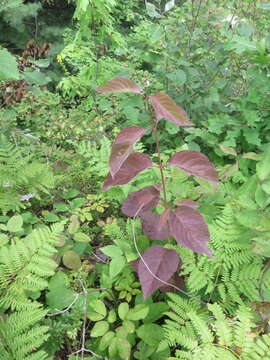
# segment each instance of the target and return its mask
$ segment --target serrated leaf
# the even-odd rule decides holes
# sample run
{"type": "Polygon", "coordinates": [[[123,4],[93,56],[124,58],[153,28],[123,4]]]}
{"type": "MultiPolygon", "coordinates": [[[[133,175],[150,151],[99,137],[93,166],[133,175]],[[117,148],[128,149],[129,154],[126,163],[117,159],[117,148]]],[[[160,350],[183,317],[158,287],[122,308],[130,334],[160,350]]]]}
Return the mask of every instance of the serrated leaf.
{"type": "Polygon", "coordinates": [[[143,94],[143,91],[137,86],[135,82],[126,78],[121,77],[117,77],[113,79],[98,87],[96,90],[99,93],[109,93],[128,92],[140,94],[143,94]]]}
{"type": "Polygon", "coordinates": [[[185,150],[176,153],[173,155],[169,163],[170,166],[174,166],[192,175],[200,177],[216,184],[218,184],[218,180],[217,173],[213,165],[205,155],[200,152],[193,150],[185,150]]]}
{"type": "Polygon", "coordinates": [[[134,308],[130,309],[126,316],[126,319],[129,320],[136,321],[144,319],[147,315],[149,311],[149,307],[147,305],[143,304],[138,304],[140,305],[136,305],[134,308]]]}
{"type": "Polygon", "coordinates": [[[179,244],[188,248],[198,253],[204,253],[209,256],[211,256],[211,250],[205,244],[210,241],[210,237],[207,224],[201,214],[197,211],[187,206],[179,206],[175,211],[171,211],[169,217],[169,222],[170,230],[172,235],[179,244]]]}
{"type": "Polygon", "coordinates": [[[98,337],[102,336],[109,330],[109,326],[108,322],[104,321],[100,321],[96,323],[92,329],[90,334],[92,338],[93,337],[98,337]]]}
{"type": "Polygon", "coordinates": [[[127,302],[124,302],[120,304],[118,308],[118,314],[121,320],[124,320],[126,316],[129,311],[129,306],[127,302]]]}
{"type": "Polygon", "coordinates": [[[20,215],[15,215],[11,217],[7,223],[7,230],[10,232],[18,232],[22,230],[23,220],[22,216],[20,215]]]}
{"type": "Polygon", "coordinates": [[[129,126],[131,127],[124,128],[119,134],[112,145],[112,149],[109,161],[110,171],[112,177],[114,177],[130,154],[133,152],[133,147],[136,142],[146,133],[146,129],[136,126],[129,126]]]}
{"type": "Polygon", "coordinates": [[[147,186],[140,190],[130,193],[121,208],[122,212],[126,215],[131,217],[139,215],[142,211],[147,211],[153,209],[158,204],[160,197],[160,191],[161,185],[150,185],[152,186],[147,186]]]}
{"type": "Polygon", "coordinates": [[[73,270],[77,270],[81,267],[81,263],[79,255],[75,252],[71,250],[64,253],[63,258],[62,260],[64,265],[68,268],[73,270]]]}
{"type": "Polygon", "coordinates": [[[112,179],[110,172],[106,178],[102,190],[108,190],[110,187],[120,185],[126,184],[142,171],[152,166],[152,162],[147,155],[140,153],[134,153],[129,156],[118,171],[112,179]]]}
{"type": "Polygon", "coordinates": [[[178,267],[179,263],[179,257],[175,250],[167,249],[159,245],[155,245],[146,250],[142,255],[143,262],[141,258],[138,265],[138,274],[140,281],[143,293],[145,299],[164,284],[164,283],[157,279],[158,278],[166,282],[171,278],[176,271],[178,267]],[[146,268],[145,262],[148,266],[146,268]],[[151,271],[150,273],[149,268],[151,271]]]}
{"type": "Polygon", "coordinates": [[[154,108],[155,113],[157,120],[164,118],[174,123],[179,126],[193,126],[187,114],[180,106],[173,102],[173,101],[167,94],[163,93],[158,93],[150,97],[150,99],[154,108]]]}

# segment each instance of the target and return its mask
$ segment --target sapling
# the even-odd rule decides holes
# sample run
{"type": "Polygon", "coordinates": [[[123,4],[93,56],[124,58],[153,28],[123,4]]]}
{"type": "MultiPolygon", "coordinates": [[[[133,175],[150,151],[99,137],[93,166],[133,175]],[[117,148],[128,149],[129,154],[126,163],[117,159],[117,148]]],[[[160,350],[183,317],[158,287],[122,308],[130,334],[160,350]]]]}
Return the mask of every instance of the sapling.
{"type": "MultiPolygon", "coordinates": [[[[148,129],[136,126],[130,126],[123,129],[118,135],[113,143],[109,163],[109,172],[104,183],[103,190],[107,190],[113,186],[126,184],[142,171],[153,166],[158,166],[160,173],[161,183],[151,185],[130,193],[121,208],[123,213],[130,217],[139,216],[144,234],[152,240],[166,240],[171,236],[181,245],[190,249],[197,253],[203,253],[211,257],[211,250],[207,247],[207,243],[210,239],[208,228],[202,216],[195,208],[199,206],[196,202],[188,199],[178,202],[175,210],[169,205],[166,189],[166,179],[164,173],[164,166],[173,166],[183,170],[187,173],[207,180],[213,183],[218,184],[217,174],[213,165],[205,155],[198,151],[188,150],[177,152],[172,156],[167,165],[162,164],[159,142],[158,129],[158,122],[163,118],[179,126],[194,126],[185,111],[172,100],[166,93],[160,92],[150,96],[146,95],[133,81],[125,78],[117,77],[97,88],[96,91],[100,93],[111,93],[128,92],[137,94],[143,97],[145,107],[149,117],[150,125],[148,129]],[[155,141],[158,164],[154,165],[151,159],[143,153],[134,152],[134,144],[151,131],[155,141]],[[153,212],[154,208],[161,202],[165,211],[160,214],[153,212]],[[163,195],[161,200],[161,192],[163,195]]],[[[144,297],[146,298],[169,281],[177,270],[179,265],[179,257],[176,251],[159,245],[155,245],[147,249],[136,262],[132,264],[138,274],[144,297]]]]}

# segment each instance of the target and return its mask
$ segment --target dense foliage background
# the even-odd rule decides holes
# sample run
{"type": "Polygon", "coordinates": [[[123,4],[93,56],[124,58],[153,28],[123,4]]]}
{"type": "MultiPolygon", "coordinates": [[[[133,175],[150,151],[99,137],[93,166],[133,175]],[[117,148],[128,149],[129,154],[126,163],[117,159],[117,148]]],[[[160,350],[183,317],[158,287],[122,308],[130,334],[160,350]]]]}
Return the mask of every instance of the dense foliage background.
{"type": "MultiPolygon", "coordinates": [[[[1,0],[0,5],[0,334],[0,360],[80,359],[139,360],[205,359],[240,359],[244,360],[269,359],[270,341],[269,326],[270,300],[270,138],[270,3],[266,0],[30,0],[1,0]],[[177,251],[181,264],[171,283],[144,299],[133,261],[151,245],[164,245],[163,241],[151,239],[143,234],[139,220],[127,218],[121,211],[121,205],[130,193],[154,183],[160,183],[158,168],[147,169],[126,185],[113,187],[105,192],[101,190],[108,168],[108,162],[113,141],[122,128],[129,126],[147,127],[149,120],[142,99],[136,94],[99,94],[94,89],[115,77],[130,78],[149,94],[165,92],[186,111],[195,127],[180,127],[162,119],[159,124],[159,138],[162,161],[167,161],[175,151],[188,150],[200,151],[208,156],[218,171],[219,187],[199,178],[192,178],[177,168],[165,170],[168,181],[168,200],[174,205],[185,199],[196,201],[209,229],[213,256],[195,253],[170,239],[165,248],[177,251]]],[[[135,146],[137,152],[157,155],[153,139],[147,134],[135,146]]],[[[158,205],[156,211],[161,214],[162,206],[158,205]]]]}

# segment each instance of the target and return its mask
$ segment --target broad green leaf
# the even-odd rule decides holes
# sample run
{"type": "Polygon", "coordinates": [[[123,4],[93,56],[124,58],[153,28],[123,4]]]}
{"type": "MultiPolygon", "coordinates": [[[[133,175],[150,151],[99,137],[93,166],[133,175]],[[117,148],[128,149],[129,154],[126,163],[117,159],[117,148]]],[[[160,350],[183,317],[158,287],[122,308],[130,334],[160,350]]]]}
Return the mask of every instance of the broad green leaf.
{"type": "Polygon", "coordinates": [[[89,236],[86,234],[81,232],[77,232],[74,236],[74,240],[78,242],[84,242],[88,243],[90,240],[89,236]]]}
{"type": "Polygon", "coordinates": [[[172,0],[168,1],[165,5],[164,13],[165,12],[170,11],[175,5],[175,0],[172,0]]]}
{"type": "Polygon", "coordinates": [[[139,327],[136,331],[138,335],[147,345],[156,347],[160,343],[164,336],[162,327],[156,324],[155,324],[149,323],[151,324],[145,324],[139,327]]]}
{"type": "Polygon", "coordinates": [[[110,344],[111,343],[113,338],[115,337],[115,333],[112,331],[108,331],[101,339],[99,345],[99,349],[100,351],[104,351],[110,344]]]}
{"type": "Polygon", "coordinates": [[[155,5],[149,2],[146,2],[146,10],[148,15],[153,18],[160,18],[161,16],[156,10],[156,9],[155,5]]]}
{"type": "Polygon", "coordinates": [[[110,277],[111,279],[113,278],[121,272],[126,264],[126,260],[124,257],[124,256],[113,257],[110,263],[109,270],[110,277]]]}
{"type": "Polygon", "coordinates": [[[100,250],[106,255],[113,258],[116,257],[121,257],[123,254],[122,250],[117,246],[115,245],[107,245],[109,246],[102,247],[100,250]]]}
{"type": "Polygon", "coordinates": [[[63,264],[68,268],[73,270],[77,270],[81,267],[81,263],[79,255],[75,252],[71,250],[66,252],[65,252],[63,256],[63,264]]]}
{"type": "Polygon", "coordinates": [[[109,329],[109,325],[107,321],[100,321],[96,323],[95,324],[91,331],[90,336],[93,337],[99,337],[104,335],[109,329]]]}
{"type": "Polygon", "coordinates": [[[124,327],[125,332],[129,334],[130,333],[134,333],[135,329],[135,325],[134,322],[133,322],[129,320],[124,320],[122,323],[123,329],[124,327]]]}
{"type": "Polygon", "coordinates": [[[46,303],[49,307],[55,311],[56,310],[62,310],[71,304],[74,299],[74,292],[70,289],[66,288],[63,283],[63,285],[59,287],[55,287],[47,293],[46,294],[46,303]]]}
{"type": "Polygon", "coordinates": [[[48,84],[52,79],[41,72],[37,70],[36,70],[32,72],[26,72],[24,73],[24,77],[27,82],[31,84],[36,84],[40,86],[43,86],[48,84]]]}
{"type": "Polygon", "coordinates": [[[149,306],[149,312],[147,316],[144,320],[145,323],[151,323],[156,321],[161,318],[166,311],[168,311],[168,307],[169,308],[166,302],[157,302],[155,303],[147,305],[149,306]]]}
{"type": "Polygon", "coordinates": [[[22,216],[20,215],[13,215],[9,220],[7,224],[7,230],[10,232],[18,232],[22,230],[23,220],[22,216]]]}
{"type": "Polygon", "coordinates": [[[45,213],[44,220],[47,222],[53,222],[51,223],[59,221],[61,219],[55,214],[51,213],[47,213],[46,215],[45,213]]]}
{"type": "Polygon", "coordinates": [[[88,312],[88,318],[92,321],[98,321],[104,319],[107,313],[107,310],[105,304],[100,300],[94,300],[89,303],[88,312]]]}
{"type": "Polygon", "coordinates": [[[257,174],[260,180],[263,181],[270,179],[270,165],[269,167],[270,161],[270,147],[269,147],[263,156],[262,160],[258,163],[257,164],[256,168],[257,172],[257,174]]]}
{"type": "Polygon", "coordinates": [[[71,199],[75,197],[79,194],[79,191],[78,190],[73,188],[74,189],[70,189],[64,192],[63,197],[65,199],[71,199]]]}
{"type": "Polygon", "coordinates": [[[17,63],[15,57],[8,52],[7,50],[3,48],[4,49],[0,49],[0,81],[3,80],[19,80],[20,76],[17,63]]]}
{"type": "Polygon", "coordinates": [[[115,322],[117,317],[116,316],[116,311],[114,310],[110,310],[108,315],[107,320],[109,323],[113,323],[115,322]]]}
{"type": "Polygon", "coordinates": [[[147,305],[143,304],[138,304],[140,305],[136,305],[133,309],[130,309],[125,318],[125,319],[135,321],[144,319],[147,315],[149,311],[149,307],[147,305]]]}
{"type": "Polygon", "coordinates": [[[2,246],[8,243],[9,239],[9,237],[5,234],[0,234],[0,249],[1,247],[2,246]]]}
{"type": "Polygon", "coordinates": [[[127,302],[123,302],[119,305],[118,310],[118,314],[121,320],[124,320],[126,316],[129,311],[129,306],[127,302]]]}
{"type": "Polygon", "coordinates": [[[69,234],[75,234],[78,230],[80,226],[80,223],[78,217],[76,215],[72,215],[70,218],[70,223],[68,227],[68,230],[69,234]]]}

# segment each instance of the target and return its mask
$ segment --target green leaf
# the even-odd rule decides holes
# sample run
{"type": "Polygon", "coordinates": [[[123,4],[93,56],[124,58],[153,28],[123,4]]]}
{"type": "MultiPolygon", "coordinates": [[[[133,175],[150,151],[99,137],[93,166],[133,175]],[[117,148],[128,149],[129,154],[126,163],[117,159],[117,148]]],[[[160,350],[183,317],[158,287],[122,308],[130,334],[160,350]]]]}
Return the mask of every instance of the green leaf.
{"type": "Polygon", "coordinates": [[[100,300],[94,300],[89,303],[88,312],[87,317],[92,321],[98,321],[104,319],[107,313],[107,310],[105,304],[100,300]]]}
{"type": "Polygon", "coordinates": [[[84,203],[86,199],[84,198],[76,198],[70,201],[70,206],[72,210],[76,209],[82,206],[84,203]]]}
{"type": "Polygon", "coordinates": [[[134,322],[133,322],[129,320],[124,320],[122,324],[123,328],[124,328],[125,332],[129,334],[130,333],[134,333],[135,329],[135,325],[134,322]]]}
{"type": "Polygon", "coordinates": [[[161,16],[156,10],[155,4],[154,6],[152,3],[146,2],[146,9],[148,16],[152,17],[153,18],[160,18],[161,16]]]}
{"type": "Polygon", "coordinates": [[[155,303],[147,305],[149,306],[149,312],[145,319],[144,320],[145,323],[149,323],[154,322],[161,318],[166,311],[168,311],[168,307],[167,303],[163,302],[157,302],[155,303]]]}
{"type": "Polygon", "coordinates": [[[5,234],[0,234],[0,247],[8,243],[9,239],[9,237],[5,234]]]}
{"type": "Polygon", "coordinates": [[[131,350],[131,346],[128,340],[124,338],[121,338],[117,339],[117,348],[120,359],[125,360],[130,359],[131,350]]]}
{"type": "Polygon", "coordinates": [[[71,199],[75,197],[79,194],[79,191],[76,189],[70,189],[66,191],[65,191],[63,195],[63,198],[66,199],[71,199]]]}
{"type": "Polygon", "coordinates": [[[64,212],[69,211],[69,206],[68,208],[67,204],[63,203],[56,203],[58,204],[53,204],[53,206],[56,212],[64,212]]]}
{"type": "Polygon", "coordinates": [[[148,323],[150,324],[145,324],[139,327],[136,332],[139,337],[140,338],[148,345],[157,347],[159,343],[160,343],[164,336],[162,327],[156,324],[148,323]]]}
{"type": "Polygon", "coordinates": [[[167,74],[167,78],[173,82],[176,86],[181,86],[185,84],[187,80],[187,78],[186,73],[182,70],[175,70],[174,72],[167,74]]]}
{"type": "Polygon", "coordinates": [[[109,323],[114,323],[116,320],[116,311],[114,310],[110,310],[108,315],[107,320],[109,323]]]}
{"type": "Polygon", "coordinates": [[[100,321],[96,323],[92,329],[90,334],[92,338],[93,337],[98,337],[102,336],[109,330],[109,326],[108,322],[104,321],[100,321]]]}
{"type": "Polygon", "coordinates": [[[124,320],[126,316],[129,311],[129,306],[127,302],[124,302],[120,304],[118,308],[118,314],[121,320],[124,320]]]}
{"type": "Polygon", "coordinates": [[[74,292],[70,289],[66,288],[62,285],[61,287],[54,288],[46,294],[46,303],[51,309],[56,310],[62,310],[71,304],[71,303],[74,299],[74,292]]]}
{"type": "Polygon", "coordinates": [[[44,217],[44,220],[47,222],[51,222],[51,223],[59,221],[61,219],[55,214],[51,213],[47,213],[44,217]]]}
{"type": "Polygon", "coordinates": [[[81,267],[81,263],[79,255],[75,252],[70,250],[70,251],[65,252],[63,256],[63,264],[68,268],[73,270],[77,270],[81,267]]]}
{"type": "Polygon", "coordinates": [[[122,271],[126,264],[126,260],[124,257],[124,256],[113,257],[112,259],[109,266],[109,271],[110,277],[111,279],[115,277],[117,275],[122,271]]]}
{"type": "Polygon", "coordinates": [[[100,351],[104,351],[110,344],[111,343],[113,338],[115,337],[115,333],[111,331],[108,332],[100,339],[99,348],[100,351]]]}
{"type": "Polygon", "coordinates": [[[127,321],[128,320],[131,320],[135,321],[144,319],[147,315],[149,311],[149,307],[148,306],[143,304],[138,304],[140,305],[136,305],[133,309],[130,309],[126,316],[127,321]]]}
{"type": "Polygon", "coordinates": [[[22,230],[23,220],[22,216],[20,215],[13,215],[9,220],[7,224],[7,230],[10,232],[18,232],[22,230]]]}
{"type": "Polygon", "coordinates": [[[48,84],[51,80],[51,78],[47,76],[43,73],[37,70],[31,72],[29,71],[25,71],[24,73],[24,77],[27,82],[31,84],[36,84],[40,86],[43,86],[48,84]]]}
{"type": "Polygon", "coordinates": [[[113,245],[109,245],[107,246],[106,246],[100,249],[104,254],[113,258],[116,257],[121,257],[123,254],[122,250],[117,246],[113,245]]]}
{"type": "Polygon", "coordinates": [[[270,147],[269,147],[263,156],[262,160],[258,163],[257,164],[256,168],[257,172],[257,174],[260,180],[263,181],[267,180],[269,178],[270,180],[270,165],[269,167],[270,159],[270,147]]]}
{"type": "Polygon", "coordinates": [[[76,233],[74,236],[74,240],[78,242],[84,242],[88,243],[90,240],[89,236],[84,233],[80,232],[76,233]]]}
{"type": "Polygon", "coordinates": [[[0,81],[3,80],[19,80],[20,76],[16,60],[14,56],[9,53],[6,49],[0,49],[0,81]]]}
{"type": "Polygon", "coordinates": [[[80,226],[80,223],[77,216],[76,215],[72,215],[70,218],[70,223],[68,227],[68,230],[69,234],[75,234],[78,230],[80,226]]]}

